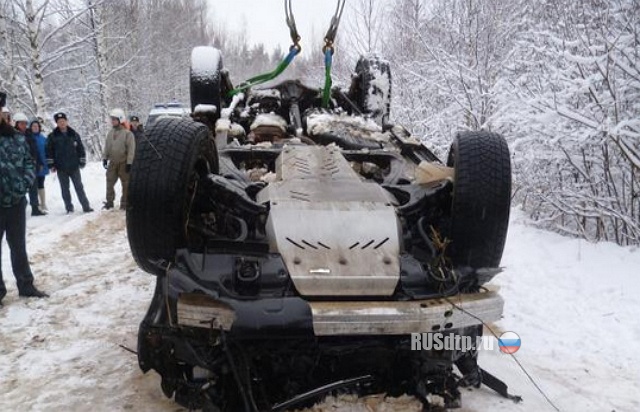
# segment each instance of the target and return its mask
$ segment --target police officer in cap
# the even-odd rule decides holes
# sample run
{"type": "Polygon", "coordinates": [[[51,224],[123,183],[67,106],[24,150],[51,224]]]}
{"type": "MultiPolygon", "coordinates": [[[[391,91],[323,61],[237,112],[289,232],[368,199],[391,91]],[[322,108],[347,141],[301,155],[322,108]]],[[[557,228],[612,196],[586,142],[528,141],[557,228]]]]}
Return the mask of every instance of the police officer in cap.
{"type": "Polygon", "coordinates": [[[49,134],[45,151],[48,165],[51,172],[57,173],[66,210],[68,214],[74,212],[74,206],[72,202],[70,190],[70,181],[73,183],[78,199],[85,213],[93,212],[85,193],[81,177],[80,169],[84,168],[86,164],[86,156],[84,146],[78,133],[68,125],[66,113],[58,112],[54,116],[57,127],[49,134]]]}
{"type": "Polygon", "coordinates": [[[130,117],[131,132],[133,133],[136,140],[137,141],[138,141],[142,138],[144,134],[144,130],[143,126],[140,122],[140,121],[139,117],[134,115],[130,117]]]}

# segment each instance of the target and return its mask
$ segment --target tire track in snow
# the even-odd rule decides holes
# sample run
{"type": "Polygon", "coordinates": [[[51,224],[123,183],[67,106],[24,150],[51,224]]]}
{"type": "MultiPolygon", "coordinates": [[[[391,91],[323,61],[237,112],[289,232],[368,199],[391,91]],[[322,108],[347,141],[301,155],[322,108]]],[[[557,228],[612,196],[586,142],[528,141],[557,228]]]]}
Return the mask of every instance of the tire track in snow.
{"type": "Polygon", "coordinates": [[[138,270],[130,254],[125,232],[125,217],[123,212],[101,212],[76,230],[64,234],[48,249],[40,249],[30,257],[37,284],[52,296],[47,300],[17,299],[12,289],[4,301],[6,306],[0,313],[0,360],[0,404],[13,406],[7,410],[53,410],[82,411],[90,408],[96,410],[176,410],[176,405],[165,399],[160,390],[159,380],[154,374],[142,375],[135,356],[121,349],[119,343],[131,348],[136,348],[137,327],[144,314],[153,290],[154,278],[138,270]]]}

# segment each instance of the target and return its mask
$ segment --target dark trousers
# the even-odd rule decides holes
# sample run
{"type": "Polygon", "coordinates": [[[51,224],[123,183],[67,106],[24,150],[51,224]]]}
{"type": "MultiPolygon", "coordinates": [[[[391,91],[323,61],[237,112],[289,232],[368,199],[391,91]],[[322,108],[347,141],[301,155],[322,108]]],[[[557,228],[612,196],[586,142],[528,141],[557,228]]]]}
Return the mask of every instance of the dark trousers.
{"type": "MultiPolygon", "coordinates": [[[[33,275],[31,271],[26,250],[26,200],[24,197],[18,205],[8,208],[0,208],[0,245],[6,231],[7,237],[7,242],[9,246],[13,273],[17,282],[18,290],[21,291],[33,285],[33,275]]],[[[2,278],[1,263],[1,246],[0,249],[0,298],[6,294],[6,288],[2,278]]]]}
{"type": "Polygon", "coordinates": [[[61,188],[62,195],[65,205],[66,211],[73,211],[74,207],[72,202],[70,190],[70,185],[69,181],[71,180],[74,186],[75,191],[84,211],[90,210],[90,205],[85,193],[81,177],[80,170],[69,173],[58,170],[58,176],[61,188]]]}
{"type": "Polygon", "coordinates": [[[36,179],[31,187],[29,191],[29,202],[31,206],[32,210],[40,209],[39,208],[38,187],[38,184],[37,179],[36,179]]]}

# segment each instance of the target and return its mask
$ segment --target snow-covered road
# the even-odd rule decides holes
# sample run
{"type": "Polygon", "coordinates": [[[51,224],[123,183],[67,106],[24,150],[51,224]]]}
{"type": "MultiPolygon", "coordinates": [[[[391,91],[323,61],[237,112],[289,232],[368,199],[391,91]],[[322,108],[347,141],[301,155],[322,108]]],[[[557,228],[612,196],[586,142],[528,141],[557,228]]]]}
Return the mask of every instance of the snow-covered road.
{"type": "MultiPolygon", "coordinates": [[[[154,279],[137,268],[130,255],[126,238],[124,213],[119,211],[98,211],[104,195],[104,173],[99,164],[90,164],[83,173],[88,195],[96,213],[65,215],[56,180],[47,179],[50,216],[28,219],[28,247],[37,285],[52,295],[48,300],[18,299],[5,243],[2,267],[9,292],[0,311],[0,411],[75,411],[94,410],[176,411],[181,409],[162,395],[158,377],[153,373],[143,375],[138,368],[135,356],[118,346],[135,347],[137,329],[151,296],[154,279]]],[[[565,238],[530,227],[519,213],[514,212],[503,263],[507,269],[494,280],[506,300],[505,317],[495,325],[500,330],[517,332],[522,340],[522,347],[516,355],[561,411],[640,411],[640,394],[636,391],[640,378],[640,298],[640,250],[565,238]]],[[[500,398],[487,389],[464,391],[462,411],[553,411],[509,356],[495,350],[481,353],[481,365],[510,385],[511,391],[525,398],[519,406],[500,398]]],[[[352,401],[345,399],[338,402],[329,399],[319,410],[346,411],[414,411],[406,400],[379,402],[375,399],[352,401]]]]}

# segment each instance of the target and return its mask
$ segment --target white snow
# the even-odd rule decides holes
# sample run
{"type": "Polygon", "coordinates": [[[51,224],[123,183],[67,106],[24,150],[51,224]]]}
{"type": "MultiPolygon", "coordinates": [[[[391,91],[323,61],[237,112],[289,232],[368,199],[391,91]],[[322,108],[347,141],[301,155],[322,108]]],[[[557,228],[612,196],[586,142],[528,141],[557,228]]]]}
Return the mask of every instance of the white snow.
{"type": "Polygon", "coordinates": [[[208,104],[197,104],[194,109],[194,113],[216,113],[217,111],[217,107],[216,105],[208,104]]]}
{"type": "Polygon", "coordinates": [[[228,118],[222,117],[216,121],[215,128],[215,133],[217,134],[224,133],[228,133],[231,127],[231,122],[228,118]]]}
{"type": "Polygon", "coordinates": [[[243,101],[245,97],[244,93],[239,93],[235,95],[234,95],[230,104],[228,108],[226,108],[222,109],[221,113],[221,117],[227,119],[229,119],[231,115],[237,106],[239,102],[243,101]]]}
{"type": "Polygon", "coordinates": [[[266,98],[273,98],[279,100],[281,99],[281,92],[277,89],[270,89],[272,88],[260,89],[252,88],[250,94],[250,101],[259,100],[266,98]]]}
{"type": "Polygon", "coordinates": [[[269,126],[276,127],[280,128],[283,132],[286,131],[287,121],[286,123],[285,119],[278,115],[273,113],[264,113],[258,115],[251,125],[250,128],[252,131],[259,127],[264,126],[269,126]]]}
{"type": "Polygon", "coordinates": [[[384,75],[380,75],[372,78],[369,84],[369,86],[366,103],[369,110],[375,110],[380,108],[384,109],[390,102],[390,97],[391,85],[389,77],[384,75]]]}
{"type": "Polygon", "coordinates": [[[193,49],[191,55],[191,70],[193,76],[205,78],[216,74],[220,67],[221,55],[220,51],[218,49],[208,46],[198,46],[193,49]]]}
{"type": "Polygon", "coordinates": [[[336,127],[349,128],[351,133],[366,139],[382,142],[388,142],[389,138],[388,134],[382,132],[382,128],[374,120],[360,116],[354,116],[346,114],[322,113],[312,113],[307,118],[307,133],[311,135],[319,135],[329,133],[336,127]]]}
{"type": "MultiPolygon", "coordinates": [[[[2,247],[2,268],[8,292],[0,313],[0,411],[85,411],[135,410],[140,411],[174,411],[183,410],[161,393],[159,377],[153,371],[143,376],[134,355],[120,348],[120,344],[135,350],[137,329],[150,301],[155,278],[139,270],[131,258],[126,237],[124,213],[118,210],[98,211],[104,198],[105,178],[101,164],[91,163],[83,171],[83,178],[89,199],[97,212],[65,214],[56,177],[47,177],[49,216],[28,219],[28,248],[37,285],[52,295],[46,300],[18,298],[6,243],[2,247]]],[[[639,278],[640,249],[619,247],[609,243],[593,244],[532,228],[520,212],[514,209],[503,262],[505,269],[492,283],[499,286],[506,302],[504,319],[493,326],[499,331],[515,331],[522,338],[522,349],[515,355],[562,411],[640,411],[637,387],[640,370],[639,278]]],[[[509,384],[511,392],[524,396],[524,402],[517,406],[486,388],[461,391],[463,406],[459,411],[552,411],[508,355],[495,351],[480,353],[480,365],[509,384]]],[[[381,402],[378,396],[361,399],[329,398],[313,411],[418,411],[407,397],[381,402]]]]}

